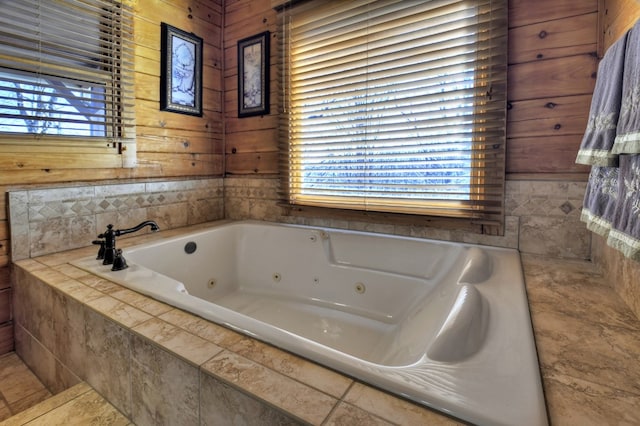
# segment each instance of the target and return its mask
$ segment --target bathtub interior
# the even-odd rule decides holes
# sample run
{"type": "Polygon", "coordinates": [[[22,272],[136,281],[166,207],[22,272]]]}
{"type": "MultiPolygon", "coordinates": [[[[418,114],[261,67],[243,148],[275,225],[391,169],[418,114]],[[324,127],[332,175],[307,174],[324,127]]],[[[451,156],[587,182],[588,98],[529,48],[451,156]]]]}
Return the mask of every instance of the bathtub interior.
{"type": "Polygon", "coordinates": [[[460,359],[474,352],[482,345],[488,314],[486,305],[474,287],[460,288],[454,284],[465,264],[469,264],[469,250],[459,246],[408,239],[381,238],[373,235],[293,227],[238,224],[222,228],[215,234],[205,233],[126,250],[128,261],[182,282],[189,294],[372,363],[390,366],[410,365],[419,361],[437,332],[439,336],[431,355],[436,359],[460,359]],[[474,339],[465,339],[465,349],[459,348],[457,336],[464,327],[473,327],[474,339]],[[449,315],[455,305],[457,315],[449,315]],[[443,325],[427,327],[424,324],[443,325]]]}

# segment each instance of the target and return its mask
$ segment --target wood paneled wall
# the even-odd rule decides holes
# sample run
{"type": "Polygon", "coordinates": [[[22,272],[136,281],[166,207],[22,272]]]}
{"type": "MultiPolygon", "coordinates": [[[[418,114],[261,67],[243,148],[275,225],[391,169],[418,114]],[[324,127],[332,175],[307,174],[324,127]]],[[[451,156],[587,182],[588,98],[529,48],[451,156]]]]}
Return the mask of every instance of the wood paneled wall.
{"type": "Polygon", "coordinates": [[[584,179],[588,169],[575,163],[575,156],[585,129],[597,70],[598,0],[509,0],[509,50],[508,93],[509,104],[507,138],[507,161],[506,168],[509,178],[584,179]]]}
{"type": "Polygon", "coordinates": [[[278,70],[279,59],[277,54],[276,43],[278,43],[277,24],[277,15],[271,6],[271,0],[225,0],[224,50],[225,65],[224,69],[225,137],[225,172],[229,175],[260,175],[277,173],[278,152],[277,125],[278,118],[276,100],[276,92],[279,85],[277,79],[280,74],[278,70]],[[271,69],[271,97],[270,114],[265,116],[238,118],[238,108],[237,41],[262,32],[271,31],[271,55],[270,59],[271,69]]]}
{"type": "MultiPolygon", "coordinates": [[[[573,163],[584,131],[597,70],[598,16],[598,0],[509,0],[509,95],[507,161],[506,167],[509,179],[586,179],[587,168],[573,163]]],[[[227,175],[251,175],[272,174],[277,172],[277,111],[272,104],[271,115],[261,117],[237,118],[237,40],[266,30],[275,31],[277,16],[269,0],[237,0],[225,2],[224,50],[225,54],[225,139],[226,171],[227,175]]],[[[276,50],[272,44],[272,76],[278,76],[276,50]]],[[[278,34],[272,34],[272,43],[278,42],[278,34]]],[[[273,77],[272,92],[279,87],[273,77]]]]}
{"type": "Polygon", "coordinates": [[[600,30],[601,41],[604,51],[634,25],[637,20],[640,19],[640,0],[600,0],[600,19],[601,23],[600,30]]]}
{"type": "Polygon", "coordinates": [[[138,0],[136,10],[135,32],[136,44],[136,119],[137,123],[138,167],[132,171],[135,177],[155,177],[207,175],[222,175],[222,82],[222,0],[138,0]],[[160,61],[160,22],[165,22],[188,32],[192,32],[204,39],[203,58],[203,117],[199,117],[159,111],[160,61]]]}
{"type": "Polygon", "coordinates": [[[8,269],[9,257],[8,253],[9,241],[6,205],[6,191],[13,187],[19,187],[29,184],[40,184],[122,179],[142,180],[157,177],[221,176],[223,168],[223,116],[222,109],[223,61],[222,50],[223,0],[129,0],[135,11],[135,78],[137,138],[137,167],[133,169],[111,168],[88,169],[82,164],[71,161],[57,162],[50,156],[44,155],[26,164],[20,161],[20,153],[14,154],[3,152],[0,164],[0,226],[0,354],[12,349],[13,345],[10,308],[6,302],[10,297],[8,269]],[[160,61],[160,22],[164,22],[189,32],[193,32],[204,39],[203,56],[203,118],[159,111],[160,61]]]}

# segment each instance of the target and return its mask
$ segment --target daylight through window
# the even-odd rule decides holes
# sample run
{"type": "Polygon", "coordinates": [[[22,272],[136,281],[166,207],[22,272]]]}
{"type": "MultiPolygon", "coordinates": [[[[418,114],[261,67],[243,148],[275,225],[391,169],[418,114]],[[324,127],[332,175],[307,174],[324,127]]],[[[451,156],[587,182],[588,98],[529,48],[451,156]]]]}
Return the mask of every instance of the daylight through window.
{"type": "Polygon", "coordinates": [[[284,68],[283,96],[286,157],[283,163],[283,184],[287,202],[295,204],[361,210],[475,218],[489,222],[501,220],[503,203],[506,78],[506,1],[466,1],[456,0],[406,1],[361,1],[308,2],[282,12],[284,43],[282,47],[284,68]]]}
{"type": "Polygon", "coordinates": [[[118,0],[61,0],[57,1],[37,0],[0,0],[2,11],[0,18],[0,133],[17,135],[57,136],[107,139],[114,144],[132,137],[133,86],[133,63],[131,15],[132,11],[118,0]]]}

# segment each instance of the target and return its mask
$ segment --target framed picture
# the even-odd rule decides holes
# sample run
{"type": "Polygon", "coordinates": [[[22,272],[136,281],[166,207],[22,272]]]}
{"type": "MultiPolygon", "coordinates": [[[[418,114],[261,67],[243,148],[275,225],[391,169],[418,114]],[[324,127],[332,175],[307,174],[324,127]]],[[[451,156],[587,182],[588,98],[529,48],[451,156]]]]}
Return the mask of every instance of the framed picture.
{"type": "Polygon", "coordinates": [[[238,117],[245,117],[269,114],[269,51],[270,33],[267,31],[257,35],[247,38],[238,41],[238,117]]]}
{"type": "Polygon", "coordinates": [[[202,116],[202,59],[203,39],[192,33],[188,33],[165,23],[161,23],[161,71],[160,110],[192,115],[202,116]]]}

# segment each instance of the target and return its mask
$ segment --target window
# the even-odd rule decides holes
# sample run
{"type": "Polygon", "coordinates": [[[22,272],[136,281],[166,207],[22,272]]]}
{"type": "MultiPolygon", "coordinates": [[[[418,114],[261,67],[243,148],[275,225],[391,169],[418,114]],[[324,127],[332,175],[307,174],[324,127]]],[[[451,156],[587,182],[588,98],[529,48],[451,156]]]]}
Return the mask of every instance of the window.
{"type": "Polygon", "coordinates": [[[73,142],[76,147],[99,146],[102,151],[108,146],[111,150],[122,151],[123,144],[133,144],[135,135],[133,115],[133,60],[131,10],[118,0],[0,0],[1,11],[0,24],[0,143],[28,146],[30,142],[49,143],[54,146],[61,141],[73,142]]]}
{"type": "Polygon", "coordinates": [[[486,223],[501,223],[503,214],[506,84],[506,0],[361,1],[307,2],[281,11],[283,39],[283,70],[282,95],[286,159],[282,165],[284,193],[289,204],[371,211],[470,218],[486,223]]]}

